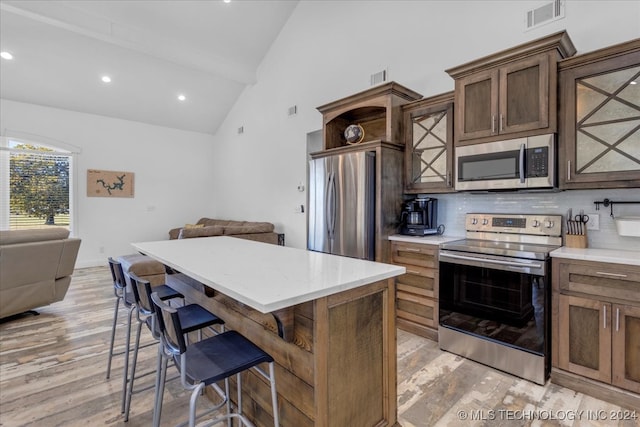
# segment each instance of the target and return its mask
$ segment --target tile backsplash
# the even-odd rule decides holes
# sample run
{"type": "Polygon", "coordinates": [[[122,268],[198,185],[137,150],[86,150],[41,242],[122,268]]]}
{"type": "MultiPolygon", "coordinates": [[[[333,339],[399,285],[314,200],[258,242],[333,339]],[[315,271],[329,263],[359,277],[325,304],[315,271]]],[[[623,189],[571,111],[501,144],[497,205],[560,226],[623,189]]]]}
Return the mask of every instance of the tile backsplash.
{"type": "MultiPolygon", "coordinates": [[[[438,223],[445,225],[445,235],[463,237],[465,233],[464,220],[466,213],[505,213],[552,214],[565,216],[568,209],[572,207],[574,216],[581,210],[590,215],[595,214],[599,215],[599,230],[588,230],[588,244],[590,248],[633,250],[640,250],[640,237],[618,236],[614,221],[610,216],[611,208],[600,206],[600,210],[596,210],[595,201],[601,201],[607,198],[614,201],[640,201],[640,188],[631,189],[582,190],[576,190],[547,193],[462,193],[429,195],[438,199],[438,223]]],[[[640,204],[614,205],[614,213],[615,217],[624,216],[640,216],[640,204]]]]}

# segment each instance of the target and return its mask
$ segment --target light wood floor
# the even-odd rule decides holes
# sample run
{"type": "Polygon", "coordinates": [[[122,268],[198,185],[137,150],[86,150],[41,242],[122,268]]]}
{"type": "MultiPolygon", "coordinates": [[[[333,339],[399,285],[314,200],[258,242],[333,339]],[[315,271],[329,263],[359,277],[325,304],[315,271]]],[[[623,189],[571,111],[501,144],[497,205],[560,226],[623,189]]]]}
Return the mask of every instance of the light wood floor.
{"type": "MultiPolygon", "coordinates": [[[[111,379],[105,378],[114,300],[110,275],[106,267],[76,269],[70,289],[64,301],[39,309],[40,316],[27,316],[0,324],[0,427],[35,426],[150,426],[153,389],[134,395],[129,423],[125,423],[120,412],[122,357],[114,357],[111,379]]],[[[398,395],[400,424],[405,427],[486,425],[517,426],[583,426],[640,425],[636,422],[587,421],[585,411],[614,411],[622,408],[552,384],[543,387],[439,350],[435,342],[398,330],[398,395]],[[557,419],[540,421],[530,419],[534,416],[557,419]],[[471,421],[473,416],[485,419],[471,421]]],[[[168,383],[164,402],[162,425],[174,425],[185,418],[188,399],[177,382],[168,383]]],[[[140,371],[154,368],[156,352],[153,346],[140,351],[140,371]]],[[[118,332],[115,343],[123,343],[124,335],[118,332]]],[[[123,309],[120,313],[120,326],[124,325],[125,318],[123,309]]]]}

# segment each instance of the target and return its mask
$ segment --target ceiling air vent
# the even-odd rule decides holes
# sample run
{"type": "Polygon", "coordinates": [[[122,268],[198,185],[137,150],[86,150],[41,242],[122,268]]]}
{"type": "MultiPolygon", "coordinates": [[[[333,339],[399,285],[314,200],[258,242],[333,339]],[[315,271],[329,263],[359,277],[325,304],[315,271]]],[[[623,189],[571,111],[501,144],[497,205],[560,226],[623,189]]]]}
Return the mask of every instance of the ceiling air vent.
{"type": "Polygon", "coordinates": [[[526,30],[529,30],[565,17],[565,0],[553,0],[526,12],[526,30]]]}
{"type": "Polygon", "coordinates": [[[387,73],[385,69],[381,71],[371,75],[370,78],[370,85],[373,86],[385,82],[387,79],[387,73]]]}

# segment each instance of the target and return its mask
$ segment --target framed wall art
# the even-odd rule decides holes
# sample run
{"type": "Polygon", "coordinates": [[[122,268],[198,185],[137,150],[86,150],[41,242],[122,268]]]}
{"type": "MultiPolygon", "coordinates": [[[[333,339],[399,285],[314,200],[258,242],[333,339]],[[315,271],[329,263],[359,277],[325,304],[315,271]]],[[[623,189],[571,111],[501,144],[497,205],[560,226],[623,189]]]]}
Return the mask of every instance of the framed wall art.
{"type": "Polygon", "coordinates": [[[134,173],[130,172],[108,171],[87,169],[87,197],[126,197],[130,198],[134,197],[134,173]]]}

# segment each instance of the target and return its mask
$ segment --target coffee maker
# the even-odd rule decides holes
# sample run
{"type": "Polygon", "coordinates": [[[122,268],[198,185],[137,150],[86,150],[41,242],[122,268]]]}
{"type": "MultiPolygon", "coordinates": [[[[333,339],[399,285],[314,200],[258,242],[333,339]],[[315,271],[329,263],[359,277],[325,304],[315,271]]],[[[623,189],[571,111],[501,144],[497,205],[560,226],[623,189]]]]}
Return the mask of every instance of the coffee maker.
{"type": "Polygon", "coordinates": [[[426,235],[437,234],[437,198],[419,197],[412,200],[406,201],[403,205],[403,210],[401,216],[402,227],[401,228],[401,234],[407,235],[422,236],[426,235]]]}

